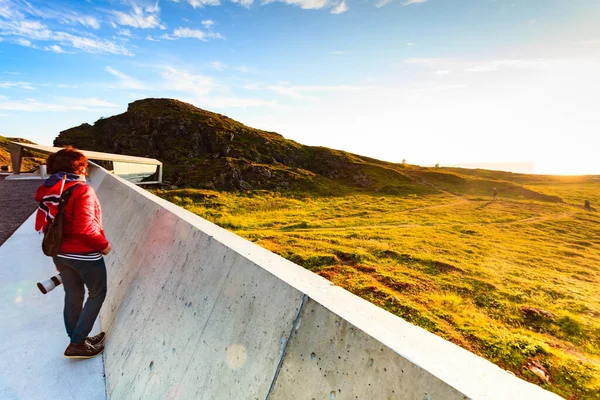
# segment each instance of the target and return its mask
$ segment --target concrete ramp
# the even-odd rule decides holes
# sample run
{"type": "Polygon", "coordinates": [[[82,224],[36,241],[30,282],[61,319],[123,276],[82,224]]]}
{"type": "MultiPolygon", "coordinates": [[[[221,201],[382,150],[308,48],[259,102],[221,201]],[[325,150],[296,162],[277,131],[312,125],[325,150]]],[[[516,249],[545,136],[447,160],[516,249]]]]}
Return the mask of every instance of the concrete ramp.
{"type": "Polygon", "coordinates": [[[513,376],[485,360],[397,317],[357,297],[322,278],[270,252],[98,168],[93,168],[90,178],[102,203],[105,229],[114,249],[107,259],[110,290],[101,314],[102,328],[108,332],[105,354],[106,388],[109,399],[407,399],[424,400],[481,399],[555,399],[559,397],[513,376]]]}

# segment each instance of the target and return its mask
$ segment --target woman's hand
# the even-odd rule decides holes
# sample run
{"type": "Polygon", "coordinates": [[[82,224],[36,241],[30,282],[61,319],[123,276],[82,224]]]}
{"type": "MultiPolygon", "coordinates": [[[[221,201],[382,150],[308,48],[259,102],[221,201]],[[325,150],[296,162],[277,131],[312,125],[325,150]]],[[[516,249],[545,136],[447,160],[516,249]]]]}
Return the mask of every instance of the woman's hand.
{"type": "Polygon", "coordinates": [[[112,249],[112,246],[109,244],[105,249],[100,252],[104,255],[105,255],[109,254],[112,249]]]}

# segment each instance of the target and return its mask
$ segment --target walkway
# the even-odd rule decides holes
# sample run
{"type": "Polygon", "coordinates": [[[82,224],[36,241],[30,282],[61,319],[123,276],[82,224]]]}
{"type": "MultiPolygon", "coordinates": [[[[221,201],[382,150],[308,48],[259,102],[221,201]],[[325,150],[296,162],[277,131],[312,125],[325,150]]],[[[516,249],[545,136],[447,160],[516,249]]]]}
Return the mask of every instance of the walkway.
{"type": "MultiPolygon", "coordinates": [[[[89,360],[71,360],[63,357],[64,350],[68,343],[62,320],[62,312],[64,291],[60,287],[44,296],[36,287],[36,282],[47,278],[56,273],[51,260],[41,252],[41,237],[33,229],[34,220],[32,215],[0,248],[0,400],[45,400],[49,399],[102,400],[106,398],[102,356],[89,360]]],[[[0,192],[0,200],[4,205],[6,198],[3,186],[0,192]]],[[[0,221],[5,222],[4,212],[0,221]]],[[[93,333],[100,329],[97,324],[93,333]]]]}

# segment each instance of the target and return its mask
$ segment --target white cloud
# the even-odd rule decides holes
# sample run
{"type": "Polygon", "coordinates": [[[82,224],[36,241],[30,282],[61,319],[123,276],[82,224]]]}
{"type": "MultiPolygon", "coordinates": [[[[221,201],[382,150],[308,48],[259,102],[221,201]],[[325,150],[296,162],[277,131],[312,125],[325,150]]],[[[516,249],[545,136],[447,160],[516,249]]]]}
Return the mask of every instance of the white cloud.
{"type": "Polygon", "coordinates": [[[131,31],[128,29],[121,29],[117,31],[117,34],[122,36],[131,37],[132,35],[131,31]]]}
{"type": "Polygon", "coordinates": [[[124,47],[108,40],[77,36],[66,33],[59,32],[55,32],[54,39],[61,43],[66,44],[83,51],[91,53],[107,53],[131,56],[133,55],[124,47]]]}
{"type": "Polygon", "coordinates": [[[31,41],[24,39],[20,38],[16,41],[19,45],[27,47],[31,47],[32,44],[31,41]]]}
{"type": "Polygon", "coordinates": [[[154,5],[151,4],[146,6],[145,9],[147,12],[152,13],[156,13],[160,12],[159,3],[159,1],[157,0],[154,4],[154,5]]]}
{"type": "Polygon", "coordinates": [[[179,27],[181,28],[178,28],[173,31],[173,35],[174,37],[183,38],[194,38],[205,41],[206,39],[206,33],[200,30],[194,30],[194,29],[179,27]]]}
{"type": "Polygon", "coordinates": [[[7,19],[18,18],[22,18],[23,16],[22,14],[16,11],[14,5],[7,1],[0,1],[0,17],[6,18],[7,19]]]}
{"type": "Polygon", "coordinates": [[[194,8],[208,6],[217,6],[221,4],[220,0],[187,0],[188,3],[194,8]]]}
{"type": "Polygon", "coordinates": [[[197,75],[184,71],[178,70],[172,67],[168,66],[163,68],[162,75],[165,80],[164,86],[169,89],[191,93],[192,93],[199,97],[208,95],[219,86],[212,77],[197,75]]]}
{"type": "Polygon", "coordinates": [[[0,1],[0,16],[8,19],[17,20],[21,20],[25,19],[25,14],[35,17],[41,18],[45,20],[55,20],[63,24],[72,25],[79,24],[89,28],[98,29],[101,25],[96,17],[88,15],[82,15],[72,11],[66,10],[60,7],[54,6],[52,8],[44,7],[35,7],[26,1],[18,2],[4,1],[0,1]]]}
{"type": "Polygon", "coordinates": [[[147,35],[146,38],[146,40],[157,42],[159,42],[159,40],[155,38],[150,35],[147,35]]]}
{"type": "Polygon", "coordinates": [[[199,40],[206,41],[209,39],[221,39],[224,37],[218,33],[206,32],[199,30],[192,29],[188,28],[180,27],[173,31],[173,37],[178,38],[194,38],[199,40]]]}
{"type": "Polygon", "coordinates": [[[380,8],[390,3],[393,0],[379,0],[381,1],[377,2],[375,6],[378,8],[380,8]]]}
{"type": "Polygon", "coordinates": [[[450,71],[446,70],[439,70],[435,71],[435,74],[441,76],[447,75],[450,74],[450,71]]]}
{"type": "Polygon", "coordinates": [[[429,0],[409,0],[405,2],[404,1],[403,6],[408,6],[408,5],[424,3],[425,2],[429,0]]]}
{"type": "Polygon", "coordinates": [[[0,21],[0,34],[5,35],[23,36],[35,40],[49,40],[52,35],[52,31],[38,21],[29,21],[23,20],[21,21],[0,21]]]}
{"type": "Polygon", "coordinates": [[[4,88],[6,89],[13,88],[17,88],[27,90],[32,90],[35,88],[28,82],[24,82],[18,81],[20,82],[12,82],[8,81],[6,82],[0,82],[0,88],[4,88]]]}
{"type": "MultiPolygon", "coordinates": [[[[265,0],[260,0],[260,5],[266,5],[275,2],[280,2],[290,5],[294,5],[304,9],[316,9],[331,8],[331,13],[338,14],[345,12],[349,9],[348,7],[347,0],[265,0]]],[[[185,2],[196,8],[201,8],[207,6],[217,6],[222,4],[222,0],[185,0],[185,2]]],[[[244,7],[248,8],[254,4],[254,0],[230,0],[233,4],[238,4],[244,7]]],[[[171,2],[180,3],[182,0],[170,0],[171,2]]],[[[203,25],[208,28],[214,24],[204,25],[204,21],[202,21],[203,25]]],[[[380,0],[386,4],[392,0],[380,0]]],[[[427,0],[415,0],[423,2],[427,0]]]]}
{"type": "Polygon", "coordinates": [[[90,16],[81,15],[74,13],[70,13],[72,14],[67,14],[57,18],[62,22],[68,24],[78,24],[95,29],[99,29],[101,25],[97,18],[90,16]]]}
{"type": "Polygon", "coordinates": [[[90,36],[79,36],[64,32],[51,30],[45,25],[38,21],[21,20],[17,21],[8,21],[0,20],[0,35],[9,36],[19,36],[30,42],[33,41],[53,41],[64,46],[70,46],[83,51],[93,53],[106,53],[126,55],[132,55],[126,48],[111,41],[90,36]]]}
{"type": "Polygon", "coordinates": [[[173,90],[191,95],[191,98],[182,98],[182,100],[198,105],[203,108],[220,108],[233,107],[238,108],[268,106],[272,106],[276,105],[276,101],[240,97],[234,94],[231,87],[227,85],[220,85],[214,78],[203,75],[199,75],[185,71],[179,70],[170,66],[164,66],[162,69],[162,75],[165,80],[157,89],[163,92],[167,90],[173,90]]]}
{"type": "Polygon", "coordinates": [[[120,11],[112,11],[112,13],[116,18],[115,22],[121,25],[130,26],[136,28],[146,29],[153,28],[159,28],[164,29],[164,25],[160,22],[158,3],[154,6],[142,7],[136,4],[132,4],[132,10],[128,13],[120,11]]]}
{"type": "MultiPolygon", "coordinates": [[[[248,8],[255,2],[252,0],[230,0],[234,3],[237,3],[244,7],[248,8]]],[[[269,1],[265,1],[265,5],[267,2],[269,1]]]]}
{"type": "Polygon", "coordinates": [[[278,0],[286,4],[295,5],[300,7],[303,9],[321,9],[329,5],[329,0],[278,0]]]}
{"type": "MultiPolygon", "coordinates": [[[[147,89],[147,86],[141,82],[113,68],[108,65],[104,70],[115,76],[120,79],[119,80],[118,88],[137,89],[147,89]]],[[[114,85],[110,87],[115,87],[114,85]]]]}
{"type": "Polygon", "coordinates": [[[205,28],[209,29],[216,24],[215,23],[215,22],[211,20],[204,20],[200,22],[205,28]]]}
{"type": "MultiPolygon", "coordinates": [[[[246,107],[273,106],[277,103],[272,100],[266,100],[240,97],[234,94],[232,86],[218,83],[215,78],[179,69],[168,65],[159,67],[162,80],[156,79],[144,82],[127,75],[109,66],[104,69],[119,79],[119,84],[107,86],[114,89],[128,89],[143,90],[147,92],[146,97],[152,97],[154,93],[159,93],[161,97],[169,96],[195,104],[199,104],[203,107],[246,107]]],[[[140,98],[140,91],[129,94],[133,98],[140,98]]]]}
{"type": "Polygon", "coordinates": [[[331,12],[334,14],[340,14],[345,12],[348,10],[348,6],[347,5],[346,0],[343,1],[338,4],[338,5],[333,8],[331,12]]]}
{"type": "Polygon", "coordinates": [[[31,112],[64,111],[73,111],[75,110],[86,111],[102,109],[112,109],[118,107],[116,104],[93,97],[85,98],[77,98],[57,97],[50,101],[40,101],[35,99],[31,99],[12,101],[6,98],[0,98],[0,110],[5,110],[31,112]]]}
{"type": "Polygon", "coordinates": [[[66,53],[60,46],[56,45],[52,45],[50,46],[46,46],[43,50],[50,51],[57,53],[66,53]]]}

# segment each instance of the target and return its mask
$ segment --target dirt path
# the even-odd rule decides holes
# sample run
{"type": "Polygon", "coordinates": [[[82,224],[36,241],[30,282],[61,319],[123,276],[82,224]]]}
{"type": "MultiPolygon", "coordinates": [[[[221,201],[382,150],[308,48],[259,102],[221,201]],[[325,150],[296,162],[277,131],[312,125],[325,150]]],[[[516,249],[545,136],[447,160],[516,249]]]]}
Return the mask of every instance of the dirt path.
{"type": "MultiPolygon", "coordinates": [[[[323,231],[330,230],[363,229],[407,228],[417,228],[455,225],[459,224],[459,220],[454,222],[450,222],[430,224],[414,224],[398,223],[371,225],[352,225],[329,227],[320,227],[296,229],[292,232],[305,232],[321,230],[323,231]]],[[[462,223],[461,226],[503,226],[517,224],[526,224],[568,218],[572,218],[576,212],[566,212],[556,215],[549,215],[537,217],[532,217],[520,219],[515,221],[482,223],[480,222],[462,223]]],[[[445,207],[455,206],[469,201],[465,199],[465,201],[459,201],[451,203],[432,206],[428,206],[415,208],[404,211],[403,213],[409,213],[413,211],[417,211],[435,209],[445,207]]]]}

